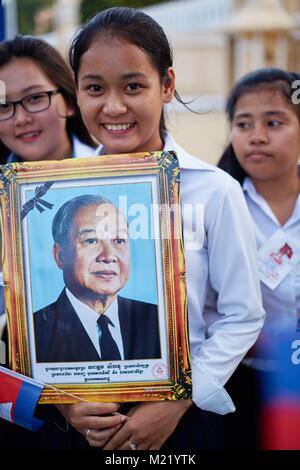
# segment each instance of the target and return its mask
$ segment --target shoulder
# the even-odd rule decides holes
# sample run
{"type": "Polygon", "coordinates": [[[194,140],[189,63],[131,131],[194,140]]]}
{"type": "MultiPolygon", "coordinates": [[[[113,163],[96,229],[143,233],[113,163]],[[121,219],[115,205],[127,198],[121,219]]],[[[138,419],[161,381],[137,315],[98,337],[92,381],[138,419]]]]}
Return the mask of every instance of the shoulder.
{"type": "Polygon", "coordinates": [[[41,322],[46,321],[50,322],[57,318],[60,314],[60,312],[66,312],[69,308],[71,305],[65,293],[65,291],[63,291],[60,295],[57,300],[35,312],[34,313],[34,318],[35,322],[41,322]]]}
{"type": "Polygon", "coordinates": [[[188,198],[189,202],[197,202],[207,204],[222,205],[222,201],[237,200],[244,201],[243,191],[241,185],[231,176],[222,170],[204,162],[200,162],[199,169],[194,168],[192,169],[185,168],[180,167],[181,193],[183,199],[188,198]]]}
{"type": "Polygon", "coordinates": [[[169,151],[175,151],[178,159],[181,174],[184,180],[188,178],[197,182],[199,188],[202,184],[209,186],[213,185],[213,188],[218,191],[225,192],[232,186],[236,188],[240,188],[240,185],[230,175],[219,168],[200,159],[195,157],[178,144],[170,134],[166,132],[165,139],[165,145],[164,150],[169,151]]]}
{"type": "Polygon", "coordinates": [[[183,210],[183,222],[189,226],[193,223],[191,219],[193,213],[196,207],[197,213],[202,214],[204,225],[207,230],[214,227],[217,219],[222,221],[223,224],[233,223],[233,220],[241,220],[245,223],[249,223],[246,204],[242,188],[240,184],[232,177],[227,173],[215,166],[195,158],[180,146],[172,139],[171,144],[178,156],[180,171],[180,191],[183,210]]]}
{"type": "Polygon", "coordinates": [[[125,308],[129,310],[131,311],[129,312],[138,311],[149,312],[149,313],[153,312],[156,313],[157,311],[157,305],[138,300],[126,298],[121,296],[118,296],[118,304],[120,308],[125,308]]]}
{"type": "Polygon", "coordinates": [[[44,323],[48,324],[48,325],[52,324],[57,316],[58,308],[58,301],[53,302],[53,303],[46,306],[35,312],[34,313],[34,321],[36,325],[40,325],[44,323]]]}

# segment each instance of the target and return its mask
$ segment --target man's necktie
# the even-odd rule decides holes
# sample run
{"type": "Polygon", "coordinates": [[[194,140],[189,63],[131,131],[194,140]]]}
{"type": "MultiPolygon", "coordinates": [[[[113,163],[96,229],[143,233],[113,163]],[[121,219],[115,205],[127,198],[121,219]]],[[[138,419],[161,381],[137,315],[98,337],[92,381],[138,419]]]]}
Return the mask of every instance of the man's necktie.
{"type": "Polygon", "coordinates": [[[120,360],[121,358],[119,350],[116,343],[113,338],[110,331],[108,326],[111,322],[105,314],[101,314],[97,322],[101,333],[99,341],[100,346],[101,358],[103,360],[120,360]]]}

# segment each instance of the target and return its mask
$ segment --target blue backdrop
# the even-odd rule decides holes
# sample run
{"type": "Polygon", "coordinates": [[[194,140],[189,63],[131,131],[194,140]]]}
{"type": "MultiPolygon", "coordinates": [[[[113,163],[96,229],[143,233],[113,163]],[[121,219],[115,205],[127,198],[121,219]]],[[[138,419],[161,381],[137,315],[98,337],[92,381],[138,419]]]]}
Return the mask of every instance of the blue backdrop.
{"type": "MultiPolygon", "coordinates": [[[[87,194],[101,195],[111,200],[115,206],[119,208],[120,197],[127,197],[128,210],[134,204],[142,204],[147,211],[146,224],[150,230],[152,226],[151,199],[151,182],[128,184],[105,184],[101,179],[102,186],[79,186],[56,188],[50,188],[43,198],[54,205],[52,210],[47,209],[41,213],[35,208],[26,215],[29,239],[28,244],[30,268],[30,276],[32,292],[33,312],[56,300],[64,286],[62,271],[57,267],[52,254],[53,241],[51,231],[53,217],[64,202],[76,196],[87,194]]],[[[131,255],[131,274],[128,282],[121,292],[122,296],[157,304],[157,282],[155,248],[154,241],[149,237],[145,239],[130,239],[131,255]]],[[[126,215],[129,224],[137,222],[136,215],[130,214],[130,209],[126,215]]],[[[26,201],[34,197],[34,191],[29,189],[26,193],[26,201]]],[[[149,230],[148,235],[152,232],[149,230]]]]}

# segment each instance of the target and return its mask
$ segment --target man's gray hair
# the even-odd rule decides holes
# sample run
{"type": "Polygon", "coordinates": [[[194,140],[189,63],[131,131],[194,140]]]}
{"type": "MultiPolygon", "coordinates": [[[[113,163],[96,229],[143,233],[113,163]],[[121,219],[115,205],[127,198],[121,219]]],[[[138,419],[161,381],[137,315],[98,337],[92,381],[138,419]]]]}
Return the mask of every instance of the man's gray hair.
{"type": "Polygon", "coordinates": [[[94,206],[98,206],[104,204],[114,205],[111,201],[101,196],[95,195],[81,195],[73,198],[63,204],[58,211],[55,216],[52,223],[52,235],[55,243],[61,245],[65,245],[69,240],[70,231],[72,226],[72,222],[78,210],[84,207],[94,206]]]}

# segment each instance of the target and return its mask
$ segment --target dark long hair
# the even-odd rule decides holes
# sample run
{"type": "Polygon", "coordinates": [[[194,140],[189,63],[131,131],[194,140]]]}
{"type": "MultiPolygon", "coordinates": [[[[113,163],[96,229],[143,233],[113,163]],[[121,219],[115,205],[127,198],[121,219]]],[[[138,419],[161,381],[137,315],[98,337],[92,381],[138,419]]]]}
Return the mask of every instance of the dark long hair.
{"type": "MultiPolygon", "coordinates": [[[[0,67],[5,65],[16,58],[27,58],[33,61],[42,69],[45,74],[60,90],[67,104],[74,109],[74,116],[67,118],[67,130],[68,134],[73,133],[84,143],[95,147],[95,145],[83,123],[77,103],[76,98],[76,91],[71,71],[69,67],[57,50],[43,40],[30,36],[17,35],[12,39],[0,43],[0,67]]],[[[1,163],[5,162],[9,151],[0,140],[0,159],[1,163]]]]}
{"type": "MultiPolygon", "coordinates": [[[[291,107],[300,121],[300,107],[299,100],[292,99],[295,92],[295,85],[299,87],[300,82],[296,83],[297,80],[300,80],[300,74],[276,68],[261,68],[245,75],[238,80],[232,89],[227,99],[226,106],[226,112],[229,123],[231,124],[233,120],[237,103],[240,97],[245,94],[257,90],[267,89],[279,92],[281,95],[291,107]]],[[[247,174],[241,166],[238,161],[231,143],[230,143],[223,153],[218,163],[218,167],[224,170],[230,174],[242,184],[247,174]]]]}
{"type": "MultiPolygon", "coordinates": [[[[135,45],[148,54],[154,66],[158,72],[162,83],[168,81],[168,69],[173,66],[173,56],[172,49],[164,31],[160,25],[152,18],[138,9],[122,7],[114,7],[99,12],[83,26],[74,37],[69,50],[69,60],[75,76],[75,82],[78,83],[78,73],[80,66],[81,57],[90,47],[93,42],[102,34],[123,39],[135,45]]],[[[166,130],[164,112],[162,111],[160,123],[160,132],[166,130]]],[[[175,98],[185,106],[186,105],[175,90],[175,98]]]]}

